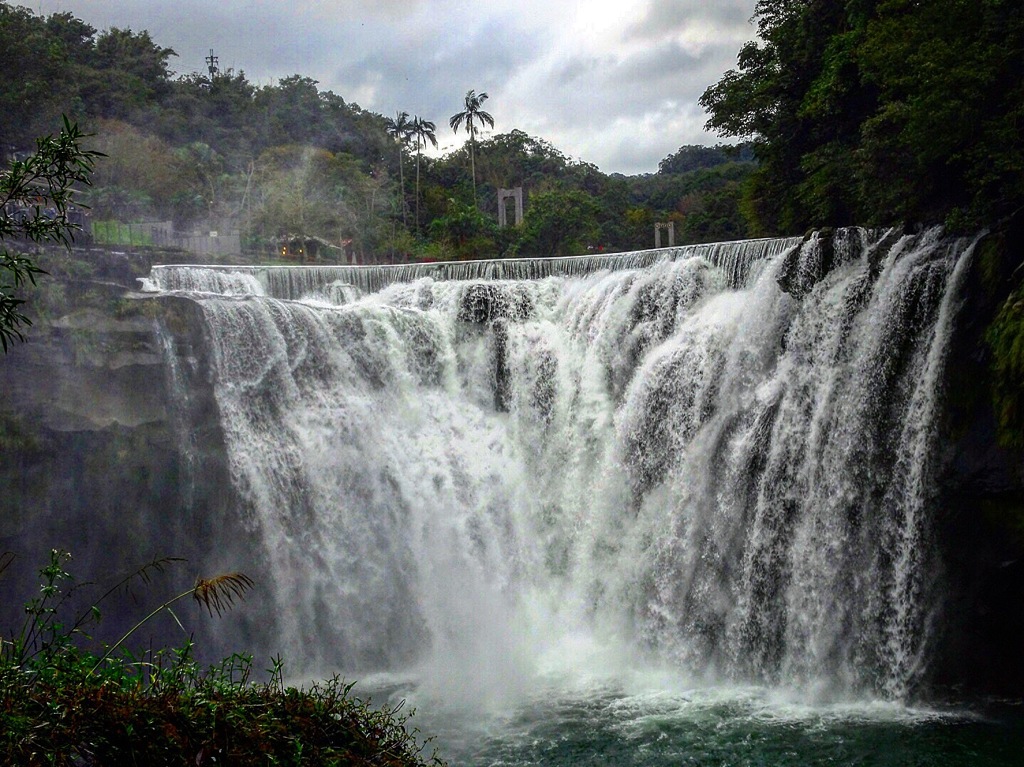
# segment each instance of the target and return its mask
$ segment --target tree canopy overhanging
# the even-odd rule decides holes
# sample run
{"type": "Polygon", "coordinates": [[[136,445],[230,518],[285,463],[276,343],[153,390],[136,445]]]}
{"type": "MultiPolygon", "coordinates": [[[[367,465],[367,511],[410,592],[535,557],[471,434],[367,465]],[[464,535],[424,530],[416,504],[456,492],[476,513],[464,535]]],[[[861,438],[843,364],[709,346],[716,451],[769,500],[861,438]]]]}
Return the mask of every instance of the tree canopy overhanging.
{"type": "Polygon", "coordinates": [[[755,13],[759,39],[742,46],[735,67],[705,91],[700,102],[711,115],[707,126],[724,136],[751,138],[759,165],[745,188],[744,208],[758,233],[798,233],[810,227],[945,222],[955,228],[978,227],[1018,210],[1024,203],[1024,146],[1020,141],[1024,112],[1024,7],[1018,0],[988,0],[984,2],[892,0],[759,0],[755,13]]]}

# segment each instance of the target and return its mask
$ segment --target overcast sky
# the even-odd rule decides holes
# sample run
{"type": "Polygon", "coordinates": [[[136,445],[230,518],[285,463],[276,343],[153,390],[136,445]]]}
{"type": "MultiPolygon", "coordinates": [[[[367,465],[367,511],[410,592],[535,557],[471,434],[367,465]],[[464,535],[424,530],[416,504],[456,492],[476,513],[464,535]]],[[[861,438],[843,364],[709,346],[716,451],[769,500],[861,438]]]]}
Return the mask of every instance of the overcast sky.
{"type": "Polygon", "coordinates": [[[100,30],[115,27],[150,31],[156,42],[178,52],[170,67],[178,74],[205,70],[204,57],[214,48],[222,69],[242,70],[254,84],[269,84],[290,74],[302,74],[360,107],[391,116],[400,109],[436,122],[441,149],[452,149],[463,141],[448,128],[448,118],[460,109],[468,89],[490,94],[484,108],[495,117],[495,134],[516,128],[549,141],[569,157],[594,163],[607,173],[656,172],[659,161],[683,144],[715,144],[718,137],[703,131],[706,116],[696,102],[703,90],[734,65],[739,46],[755,34],[750,21],[754,0],[261,0],[13,0],[44,14],[69,11],[100,30]]]}

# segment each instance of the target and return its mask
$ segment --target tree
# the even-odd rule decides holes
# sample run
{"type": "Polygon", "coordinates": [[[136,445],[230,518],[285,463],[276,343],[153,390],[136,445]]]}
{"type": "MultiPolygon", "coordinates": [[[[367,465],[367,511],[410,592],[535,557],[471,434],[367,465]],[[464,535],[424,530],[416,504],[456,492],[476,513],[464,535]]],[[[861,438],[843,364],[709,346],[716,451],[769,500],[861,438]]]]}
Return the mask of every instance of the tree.
{"type": "Polygon", "coordinates": [[[573,172],[578,169],[574,163],[551,144],[542,139],[531,136],[520,130],[514,129],[508,133],[496,135],[478,145],[481,155],[480,178],[498,187],[509,186],[512,182],[531,188],[555,181],[568,181],[573,172]]]}
{"type": "Polygon", "coordinates": [[[1024,106],[1024,8],[1019,1],[903,0],[759,0],[756,9],[759,41],[747,43],[739,52],[737,66],[704,92],[700,102],[711,115],[707,126],[726,136],[752,136],[759,166],[744,187],[743,205],[756,216],[759,232],[794,233],[822,225],[954,222],[959,227],[979,227],[1017,210],[1024,195],[1024,150],[1019,138],[1024,106]]]}
{"type": "Polygon", "coordinates": [[[95,216],[126,220],[139,219],[170,208],[171,201],[185,191],[183,182],[191,177],[192,169],[186,162],[179,160],[169,146],[160,139],[124,122],[115,120],[100,120],[97,125],[98,135],[90,144],[90,148],[102,151],[106,159],[97,169],[92,178],[92,188],[87,199],[95,216]]]}
{"type": "Polygon", "coordinates": [[[476,190],[475,153],[476,126],[478,122],[481,127],[486,124],[493,128],[495,119],[487,112],[482,110],[482,104],[488,97],[487,92],[477,93],[472,89],[467,92],[464,101],[464,110],[450,117],[450,126],[456,134],[464,122],[466,131],[470,134],[470,141],[471,172],[473,187],[474,206],[477,200],[476,190]]]}
{"type": "Polygon", "coordinates": [[[311,144],[313,135],[321,125],[324,105],[316,80],[296,74],[282,79],[276,84],[263,87],[254,94],[254,105],[259,116],[259,140],[262,148],[292,144],[311,144]]]}
{"type": "Polygon", "coordinates": [[[821,89],[817,108],[822,111],[827,103],[833,107],[829,120],[817,120],[808,115],[806,101],[823,69],[832,68],[846,76],[838,52],[829,45],[832,34],[849,32],[843,3],[784,0],[759,0],[755,10],[760,40],[746,43],[738,53],[736,70],[731,70],[701,96],[700,103],[710,114],[707,126],[724,136],[751,137],[759,163],[754,186],[766,189],[756,206],[762,228],[775,233],[794,233],[814,224],[836,224],[840,221],[813,222],[807,200],[801,200],[797,190],[808,178],[801,164],[805,153],[824,143],[846,144],[850,139],[847,117],[837,112],[856,103],[853,99],[831,99],[821,89]]]}
{"type": "Polygon", "coordinates": [[[177,55],[173,49],[160,47],[147,32],[134,33],[129,29],[111,28],[98,35],[91,57],[92,71],[84,78],[82,96],[90,106],[90,110],[95,116],[145,121],[151,108],[171,91],[168,58],[177,55]]]}
{"type": "Polygon", "coordinates": [[[13,6],[3,3],[0,7],[0,82],[4,83],[0,91],[0,153],[10,148],[25,149],[32,146],[35,137],[39,135],[60,115],[68,86],[63,45],[51,37],[41,19],[26,8],[13,6]]]}
{"type": "Polygon", "coordinates": [[[244,73],[228,69],[211,76],[195,73],[180,76],[172,84],[171,92],[162,102],[159,116],[146,127],[172,145],[179,146],[198,141],[214,147],[234,167],[246,167],[259,153],[260,114],[255,103],[256,88],[247,79],[244,73]]]}
{"type": "Polygon", "coordinates": [[[554,189],[533,195],[522,225],[522,236],[519,246],[520,253],[534,257],[549,257],[579,255],[586,253],[589,247],[594,245],[601,232],[597,219],[598,205],[586,192],[574,189],[554,189]]]}
{"type": "Polygon", "coordinates": [[[316,238],[335,245],[355,235],[358,223],[353,207],[352,190],[357,180],[356,172],[342,160],[326,150],[308,146],[291,145],[269,149],[257,161],[254,183],[257,202],[253,224],[266,237],[276,239],[293,237],[300,240],[316,238]]]}
{"type": "Polygon", "coordinates": [[[432,235],[445,245],[452,257],[459,259],[477,259],[497,256],[497,243],[499,232],[495,221],[490,217],[484,216],[477,207],[461,203],[453,199],[449,199],[447,213],[443,216],[432,221],[429,227],[432,235]]]}
{"type": "Polygon", "coordinates": [[[416,226],[418,230],[421,226],[420,215],[420,169],[421,151],[427,140],[437,149],[438,144],[436,136],[436,124],[414,115],[412,122],[412,134],[416,143],[416,226]]]}
{"type": "Polygon", "coordinates": [[[211,146],[197,141],[174,150],[175,157],[182,172],[179,181],[179,189],[173,198],[176,217],[179,221],[204,220],[212,227],[216,219],[227,212],[229,195],[225,191],[230,187],[232,178],[223,157],[211,146]]]}
{"type": "Polygon", "coordinates": [[[401,202],[403,225],[406,225],[406,213],[404,183],[404,169],[403,162],[404,148],[412,137],[414,128],[407,112],[403,111],[396,113],[395,119],[387,118],[385,122],[386,132],[398,144],[398,162],[400,174],[400,182],[401,202]]]}
{"type": "Polygon", "coordinates": [[[717,166],[727,163],[735,156],[749,161],[753,158],[749,145],[742,145],[738,147],[730,147],[719,144],[713,147],[698,145],[683,145],[676,152],[660,161],[658,174],[662,175],[675,174],[682,174],[717,166]]]}
{"type": "MultiPolygon", "coordinates": [[[[18,239],[38,243],[52,242],[70,246],[74,231],[81,228],[69,218],[76,184],[89,185],[96,158],[102,155],[98,151],[82,149],[81,142],[84,137],[79,128],[65,117],[60,134],[37,139],[36,152],[24,160],[14,162],[0,176],[0,240],[18,239]]],[[[6,249],[0,250],[0,344],[6,353],[14,341],[23,341],[22,327],[31,325],[31,320],[21,312],[24,301],[20,294],[27,284],[34,284],[36,275],[42,272],[28,256],[6,249]]]]}

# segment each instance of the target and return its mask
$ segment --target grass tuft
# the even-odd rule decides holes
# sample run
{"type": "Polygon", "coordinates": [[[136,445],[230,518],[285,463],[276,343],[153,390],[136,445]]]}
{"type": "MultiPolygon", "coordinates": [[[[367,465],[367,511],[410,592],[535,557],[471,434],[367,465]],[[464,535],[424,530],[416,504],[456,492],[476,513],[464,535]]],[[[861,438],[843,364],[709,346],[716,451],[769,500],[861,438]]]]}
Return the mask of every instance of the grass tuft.
{"type": "Polygon", "coordinates": [[[245,574],[238,572],[226,573],[210,579],[198,579],[192,591],[193,598],[200,604],[206,607],[211,616],[215,611],[218,617],[224,612],[233,607],[235,598],[244,600],[244,596],[247,591],[254,587],[254,582],[245,574]]]}

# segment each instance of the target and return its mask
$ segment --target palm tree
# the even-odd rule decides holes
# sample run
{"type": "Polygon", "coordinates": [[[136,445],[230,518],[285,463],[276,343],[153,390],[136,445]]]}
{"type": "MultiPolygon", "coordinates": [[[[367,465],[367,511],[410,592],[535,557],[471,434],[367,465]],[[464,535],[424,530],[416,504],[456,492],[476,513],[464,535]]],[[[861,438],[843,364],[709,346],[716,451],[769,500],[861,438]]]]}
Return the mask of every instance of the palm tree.
{"type": "Polygon", "coordinates": [[[404,192],[403,150],[412,135],[412,124],[409,120],[409,114],[404,111],[396,113],[395,119],[385,118],[385,129],[388,135],[395,139],[398,145],[401,195],[401,204],[403,219],[403,225],[406,225],[406,210],[404,192]]]}
{"type": "Polygon", "coordinates": [[[416,143],[416,228],[420,229],[420,196],[419,192],[420,180],[420,164],[421,150],[428,140],[437,149],[436,127],[435,123],[413,116],[411,134],[416,143]]]}
{"type": "Polygon", "coordinates": [[[492,116],[481,109],[482,104],[488,97],[488,93],[484,92],[478,94],[472,89],[467,92],[464,102],[464,110],[450,117],[450,127],[457,133],[460,126],[465,121],[466,130],[470,135],[471,171],[473,183],[474,205],[476,205],[475,152],[476,122],[480,123],[481,127],[486,124],[493,128],[494,120],[492,116]]]}

